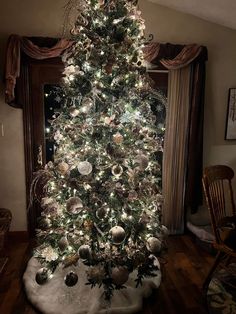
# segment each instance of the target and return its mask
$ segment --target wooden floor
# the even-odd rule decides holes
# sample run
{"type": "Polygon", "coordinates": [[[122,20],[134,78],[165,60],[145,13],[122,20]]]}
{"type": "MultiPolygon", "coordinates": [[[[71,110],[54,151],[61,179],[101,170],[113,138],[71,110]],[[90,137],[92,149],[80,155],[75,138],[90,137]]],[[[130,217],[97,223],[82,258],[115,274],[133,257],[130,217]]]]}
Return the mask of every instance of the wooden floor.
{"type": "MultiPolygon", "coordinates": [[[[143,311],[137,314],[206,314],[204,303],[204,298],[202,294],[201,287],[202,283],[213,260],[212,256],[195,243],[191,235],[185,235],[183,236],[170,236],[168,240],[168,244],[167,263],[162,271],[163,277],[161,286],[149,299],[144,301],[144,307],[143,311]]],[[[0,314],[34,314],[39,313],[30,304],[27,300],[23,288],[21,279],[28,260],[31,255],[31,249],[29,243],[11,243],[8,248],[9,261],[3,274],[0,278],[0,314]]]]}

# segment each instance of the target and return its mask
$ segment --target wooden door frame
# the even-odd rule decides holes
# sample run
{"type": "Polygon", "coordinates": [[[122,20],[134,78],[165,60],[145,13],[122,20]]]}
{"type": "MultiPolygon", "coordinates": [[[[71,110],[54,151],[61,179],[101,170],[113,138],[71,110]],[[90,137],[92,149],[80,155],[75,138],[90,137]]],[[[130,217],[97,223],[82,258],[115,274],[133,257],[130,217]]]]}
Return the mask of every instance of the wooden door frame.
{"type": "MultiPolygon", "coordinates": [[[[22,55],[21,62],[21,71],[19,79],[17,81],[16,93],[17,95],[17,102],[23,109],[23,118],[24,140],[25,166],[26,193],[27,215],[27,223],[28,231],[31,238],[35,235],[35,229],[37,225],[37,218],[36,213],[32,205],[30,208],[30,189],[33,177],[34,170],[35,166],[35,156],[34,137],[35,131],[33,123],[33,112],[34,106],[32,92],[33,87],[34,83],[32,80],[32,71],[35,69],[42,70],[46,68],[50,67],[56,71],[62,72],[63,68],[63,64],[60,57],[42,60],[33,59],[25,55],[22,55]]],[[[40,88],[47,84],[55,84],[55,79],[52,74],[52,77],[48,76],[46,80],[42,81],[40,86],[37,87],[40,88]]],[[[45,158],[45,154],[43,151],[43,158],[45,158]]]]}

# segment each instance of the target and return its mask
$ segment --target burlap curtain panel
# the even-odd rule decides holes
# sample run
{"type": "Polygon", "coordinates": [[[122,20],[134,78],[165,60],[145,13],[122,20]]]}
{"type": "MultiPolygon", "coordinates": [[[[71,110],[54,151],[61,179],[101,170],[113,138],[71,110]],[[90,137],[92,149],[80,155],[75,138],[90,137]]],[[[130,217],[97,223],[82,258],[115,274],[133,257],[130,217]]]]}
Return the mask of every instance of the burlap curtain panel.
{"type": "Polygon", "coordinates": [[[205,63],[207,59],[207,48],[196,44],[190,45],[178,45],[153,43],[145,47],[144,51],[146,60],[153,64],[160,64],[169,70],[168,103],[167,109],[165,141],[163,167],[163,192],[164,198],[163,219],[163,223],[168,226],[171,234],[178,234],[184,232],[184,220],[186,207],[190,207],[192,211],[196,211],[202,200],[201,193],[202,159],[203,135],[204,96],[205,76],[205,63]]]}

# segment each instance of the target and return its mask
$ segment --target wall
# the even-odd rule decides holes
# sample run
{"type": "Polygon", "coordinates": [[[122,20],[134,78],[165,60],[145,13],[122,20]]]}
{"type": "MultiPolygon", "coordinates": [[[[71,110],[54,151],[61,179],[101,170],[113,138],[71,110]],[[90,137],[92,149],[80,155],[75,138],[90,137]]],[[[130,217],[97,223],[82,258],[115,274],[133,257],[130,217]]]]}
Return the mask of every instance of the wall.
{"type": "MultiPolygon", "coordinates": [[[[168,9],[144,0],[140,0],[140,7],[146,21],[147,33],[153,33],[156,40],[164,42],[181,43],[199,43],[207,46],[209,51],[209,60],[207,66],[205,125],[204,160],[205,165],[217,163],[228,163],[236,170],[236,149],[235,142],[224,141],[224,133],[228,88],[236,85],[236,77],[235,73],[236,63],[236,31],[210,23],[197,18],[168,9]]],[[[12,209],[13,219],[12,230],[26,230],[25,178],[24,173],[23,123],[21,110],[12,108],[4,103],[4,86],[0,82],[0,121],[4,126],[4,136],[2,137],[0,131],[0,171],[1,175],[0,186],[0,207],[6,207],[12,209]]],[[[67,0],[22,0],[0,1],[0,74],[2,83],[5,49],[8,36],[13,33],[24,35],[60,37],[63,23],[63,7],[67,0]]]]}

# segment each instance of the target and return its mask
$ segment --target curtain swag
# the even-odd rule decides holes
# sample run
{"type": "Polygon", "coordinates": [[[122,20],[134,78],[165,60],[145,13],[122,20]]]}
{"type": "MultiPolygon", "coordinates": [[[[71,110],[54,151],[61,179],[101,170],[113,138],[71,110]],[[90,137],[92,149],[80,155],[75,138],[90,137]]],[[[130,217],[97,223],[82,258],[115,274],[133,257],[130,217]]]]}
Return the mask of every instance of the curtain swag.
{"type": "Polygon", "coordinates": [[[20,70],[21,50],[27,55],[32,58],[40,60],[45,59],[57,57],[61,55],[66,49],[72,46],[73,42],[67,39],[59,39],[57,43],[53,47],[49,48],[45,47],[40,47],[36,45],[29,39],[25,37],[22,37],[18,35],[11,35],[8,40],[6,56],[5,81],[6,79],[5,85],[6,83],[5,94],[5,99],[6,103],[11,104],[15,99],[15,95],[14,91],[16,83],[16,79],[20,76],[20,70]]]}
{"type": "Polygon", "coordinates": [[[195,60],[201,55],[201,56],[205,62],[207,59],[206,47],[195,44],[183,45],[175,45],[167,43],[168,44],[155,43],[151,43],[144,48],[144,56],[145,60],[153,64],[160,63],[169,70],[176,70],[184,67],[190,64],[195,60]]]}

